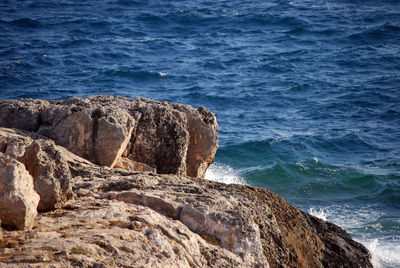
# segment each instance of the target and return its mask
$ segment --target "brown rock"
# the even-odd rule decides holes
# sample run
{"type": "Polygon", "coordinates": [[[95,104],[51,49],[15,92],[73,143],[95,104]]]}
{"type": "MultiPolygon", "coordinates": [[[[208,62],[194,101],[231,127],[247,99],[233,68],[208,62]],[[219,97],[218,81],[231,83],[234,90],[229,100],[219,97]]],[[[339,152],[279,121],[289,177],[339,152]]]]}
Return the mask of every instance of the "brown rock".
{"type": "Polygon", "coordinates": [[[0,117],[0,126],[13,127],[30,131],[35,131],[52,139],[58,144],[66,148],[77,155],[83,157],[96,164],[113,167],[120,161],[121,155],[133,161],[133,165],[120,164],[118,167],[138,168],[138,172],[148,167],[156,169],[158,173],[184,175],[195,177],[203,177],[207,168],[213,161],[218,145],[217,132],[218,128],[215,116],[208,110],[202,107],[196,110],[187,105],[155,101],[141,98],[131,99],[121,97],[103,96],[95,96],[87,98],[71,98],[64,101],[55,101],[49,102],[37,100],[0,101],[0,108],[5,112],[19,119],[12,124],[6,116],[0,117]],[[25,125],[25,119],[34,123],[25,125]]]}
{"type": "Polygon", "coordinates": [[[120,157],[114,167],[116,168],[120,168],[125,169],[129,171],[133,171],[148,172],[156,173],[156,169],[149,166],[143,163],[134,161],[129,159],[125,157],[120,157]]]}
{"type": "Polygon", "coordinates": [[[6,100],[0,101],[0,126],[10,128],[16,128],[25,130],[30,131],[37,131],[41,125],[40,118],[40,112],[51,106],[49,101],[29,99],[24,99],[22,100],[6,100]]]}
{"type": "Polygon", "coordinates": [[[218,127],[215,116],[210,111],[203,107],[200,107],[195,111],[184,106],[177,107],[185,113],[188,123],[188,132],[190,136],[186,159],[186,166],[187,168],[186,175],[193,177],[199,177],[203,178],[207,169],[213,162],[218,146],[218,140],[217,135],[218,131],[218,127]]]}
{"type": "MultiPolygon", "coordinates": [[[[304,213],[291,206],[281,197],[261,188],[238,185],[227,185],[201,179],[208,165],[212,162],[217,146],[217,125],[214,115],[204,108],[194,109],[189,106],[149,100],[140,98],[133,100],[120,97],[97,96],[88,98],[72,98],[62,102],[51,102],[44,109],[31,107],[28,100],[19,106],[10,101],[0,102],[0,106],[18,114],[20,109],[29,109],[28,115],[40,114],[39,125],[35,134],[18,130],[0,129],[0,149],[11,164],[3,169],[8,172],[22,168],[21,161],[32,175],[38,192],[45,201],[43,210],[59,209],[39,214],[35,229],[29,233],[5,231],[4,237],[9,241],[17,241],[18,247],[0,248],[0,267],[15,267],[22,265],[37,267],[126,267],[355,267],[372,267],[369,252],[340,228],[304,213]],[[47,135],[76,153],[96,163],[101,163],[120,168],[112,168],[96,165],[73,154],[40,135],[47,135]],[[194,177],[135,172],[135,170],[156,169],[158,173],[172,173],[194,177]],[[69,199],[72,191],[75,198],[69,199]]],[[[6,124],[2,117],[0,124],[6,124]]]]}
{"type": "Polygon", "coordinates": [[[36,209],[39,202],[39,195],[34,190],[32,177],[25,168],[24,165],[0,152],[0,218],[3,224],[11,228],[20,229],[29,229],[33,227],[35,216],[36,218],[37,213],[36,209]]]}
{"type": "Polygon", "coordinates": [[[63,151],[56,146],[53,141],[49,140],[40,139],[34,141],[30,146],[26,148],[24,155],[18,159],[25,164],[25,166],[34,179],[34,186],[40,197],[40,201],[38,207],[38,211],[49,211],[62,206],[72,196],[71,185],[71,173],[68,165],[63,156],[63,151]]]}
{"type": "Polygon", "coordinates": [[[186,155],[189,143],[189,134],[187,130],[187,121],[185,116],[180,111],[175,110],[166,103],[150,102],[144,102],[139,100],[135,104],[134,109],[139,112],[139,118],[135,133],[131,138],[130,149],[129,147],[127,157],[132,160],[144,163],[152,167],[156,168],[158,173],[162,173],[186,175],[186,155]]]}
{"type": "Polygon", "coordinates": [[[0,150],[6,155],[17,160],[25,165],[25,169],[30,173],[34,180],[34,188],[40,196],[40,200],[38,208],[41,211],[45,211],[60,207],[66,201],[71,197],[71,173],[65,158],[67,154],[60,148],[56,146],[52,140],[44,139],[39,136],[21,131],[17,131],[9,129],[0,128],[0,150]]]}
{"type": "Polygon", "coordinates": [[[3,240],[2,226],[1,217],[0,219],[0,248],[2,246],[3,240]]]}
{"type": "Polygon", "coordinates": [[[48,122],[51,126],[46,134],[51,138],[59,145],[63,146],[72,152],[93,162],[101,165],[113,167],[125,149],[129,141],[134,125],[134,119],[125,111],[114,107],[103,107],[96,105],[85,107],[86,102],[79,102],[77,99],[71,106],[71,100],[67,100],[58,106],[50,108],[49,110],[44,112],[46,120],[53,117],[57,118],[52,122],[48,122]],[[66,116],[60,119],[56,116],[49,116],[49,114],[58,113],[66,116]]]}

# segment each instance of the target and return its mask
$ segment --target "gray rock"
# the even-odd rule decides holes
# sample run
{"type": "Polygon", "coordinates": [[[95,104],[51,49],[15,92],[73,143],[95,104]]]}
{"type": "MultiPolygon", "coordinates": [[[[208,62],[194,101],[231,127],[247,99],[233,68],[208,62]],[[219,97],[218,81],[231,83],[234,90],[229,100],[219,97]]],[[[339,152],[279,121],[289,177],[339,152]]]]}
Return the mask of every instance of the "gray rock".
{"type": "Polygon", "coordinates": [[[0,101],[0,126],[10,128],[16,128],[25,130],[30,131],[37,131],[41,124],[40,116],[40,112],[51,106],[49,101],[29,99],[24,99],[22,100],[4,100],[0,101]]]}

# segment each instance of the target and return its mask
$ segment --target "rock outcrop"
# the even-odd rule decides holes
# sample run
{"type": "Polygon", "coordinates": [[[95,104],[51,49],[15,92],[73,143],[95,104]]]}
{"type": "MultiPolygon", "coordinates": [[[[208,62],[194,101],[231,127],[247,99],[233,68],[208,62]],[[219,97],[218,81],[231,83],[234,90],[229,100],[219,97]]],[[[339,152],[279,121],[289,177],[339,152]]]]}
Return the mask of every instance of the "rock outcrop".
{"type": "Polygon", "coordinates": [[[0,101],[0,127],[14,128],[34,132],[52,139],[56,144],[64,147],[73,153],[99,165],[111,167],[117,166],[131,170],[137,168],[138,171],[155,169],[158,173],[184,175],[195,177],[203,177],[208,166],[213,162],[215,153],[218,147],[217,133],[218,128],[215,116],[208,110],[202,107],[196,110],[187,105],[155,101],[141,98],[131,99],[121,97],[103,96],[96,96],[87,98],[70,98],[64,101],[24,100],[10,100],[0,101]]]}
{"type": "MultiPolygon", "coordinates": [[[[195,110],[188,106],[135,99],[130,105],[128,99],[101,96],[87,99],[74,98],[63,102],[46,102],[41,106],[34,100],[35,107],[41,107],[40,120],[30,132],[6,128],[0,129],[0,150],[2,158],[8,161],[5,170],[22,169],[31,180],[30,190],[38,192],[45,208],[37,216],[32,231],[4,231],[3,241],[0,245],[0,267],[230,267],[371,267],[369,252],[339,227],[302,212],[291,206],[281,197],[265,189],[249,186],[225,184],[203,180],[201,176],[215,155],[217,125],[211,112],[202,108],[195,110]],[[94,118],[104,118],[103,132],[116,131],[115,137],[131,134],[126,146],[114,165],[99,165],[98,155],[93,159],[98,135],[89,126],[96,124],[94,118]],[[85,155],[79,156],[54,143],[50,138],[71,137],[73,132],[78,137],[63,145],[93,142],[84,148],[85,155]],[[60,123],[55,122],[62,122],[68,127],[64,136],[52,134],[60,123]],[[66,118],[76,113],[87,123],[80,123],[66,118]],[[118,110],[107,110],[114,102],[119,102],[118,110]],[[103,109],[94,116],[88,116],[97,109],[103,109]],[[86,140],[87,132],[94,139],[86,140]]],[[[9,216],[0,213],[0,220],[5,224],[9,216]]],[[[115,138],[116,143],[125,145],[126,139],[115,138]]],[[[33,119],[34,109],[30,108],[27,113],[33,119]]],[[[0,105],[14,107],[9,100],[0,105]]],[[[0,187],[0,194],[10,190],[0,187]]],[[[11,212],[8,208],[0,207],[1,211],[11,212]]],[[[22,107],[30,107],[27,100],[22,107]]],[[[14,227],[22,230],[27,225],[14,227]]]]}

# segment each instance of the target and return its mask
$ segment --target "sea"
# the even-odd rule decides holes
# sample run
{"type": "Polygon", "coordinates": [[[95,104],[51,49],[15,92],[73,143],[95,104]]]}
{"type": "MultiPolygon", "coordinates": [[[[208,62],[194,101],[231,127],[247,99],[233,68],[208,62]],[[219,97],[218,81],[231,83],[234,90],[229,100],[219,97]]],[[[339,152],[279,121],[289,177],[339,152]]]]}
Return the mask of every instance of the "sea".
{"type": "Polygon", "coordinates": [[[101,94],[142,97],[207,107],[216,114],[219,126],[219,146],[214,163],[207,172],[206,179],[264,187],[282,196],[293,206],[339,225],[370,250],[374,267],[400,267],[400,0],[394,0],[198,0],[76,0],[26,1],[0,0],[0,99],[35,98],[54,99],[101,94]]]}

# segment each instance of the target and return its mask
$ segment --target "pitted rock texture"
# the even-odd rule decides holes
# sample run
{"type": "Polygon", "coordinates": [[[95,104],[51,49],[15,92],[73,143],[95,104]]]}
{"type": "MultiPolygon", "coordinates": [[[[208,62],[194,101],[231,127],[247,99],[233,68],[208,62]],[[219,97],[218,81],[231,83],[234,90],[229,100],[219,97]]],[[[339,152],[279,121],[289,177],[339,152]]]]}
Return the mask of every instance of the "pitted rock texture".
{"type": "Polygon", "coordinates": [[[32,232],[12,231],[5,231],[3,245],[0,249],[0,267],[9,267],[24,264],[30,267],[93,267],[97,265],[101,267],[301,267],[371,267],[369,252],[360,244],[352,240],[348,234],[338,227],[295,209],[278,196],[265,189],[250,186],[230,185],[181,176],[134,172],[97,166],[87,162],[82,162],[78,156],[68,162],[72,171],[74,198],[68,201],[63,208],[54,211],[39,214],[32,232]],[[347,250],[335,251],[336,246],[347,250]],[[16,247],[6,247],[11,244],[16,247]]]}
{"type": "Polygon", "coordinates": [[[0,126],[36,132],[53,140],[73,153],[99,165],[132,169],[137,168],[138,171],[155,169],[158,173],[184,175],[195,177],[203,177],[207,168],[213,161],[218,145],[217,131],[218,127],[214,114],[202,106],[196,110],[187,105],[156,101],[142,98],[130,99],[122,97],[104,96],[100,95],[86,98],[70,98],[64,101],[25,100],[8,100],[0,101],[0,126]],[[131,165],[120,157],[132,160],[131,165]]]}
{"type": "Polygon", "coordinates": [[[53,141],[37,135],[22,131],[4,128],[0,128],[0,151],[6,155],[15,159],[23,164],[25,168],[33,178],[34,188],[36,192],[40,195],[40,200],[37,208],[41,211],[47,211],[61,206],[72,196],[71,185],[71,175],[69,167],[66,162],[65,157],[68,153],[61,147],[55,145],[53,141]]]}
{"type": "Polygon", "coordinates": [[[25,168],[23,164],[0,152],[0,222],[5,225],[11,228],[24,229],[29,229],[33,227],[35,218],[37,214],[37,210],[36,209],[39,202],[39,195],[34,190],[32,177],[25,168]]]}

